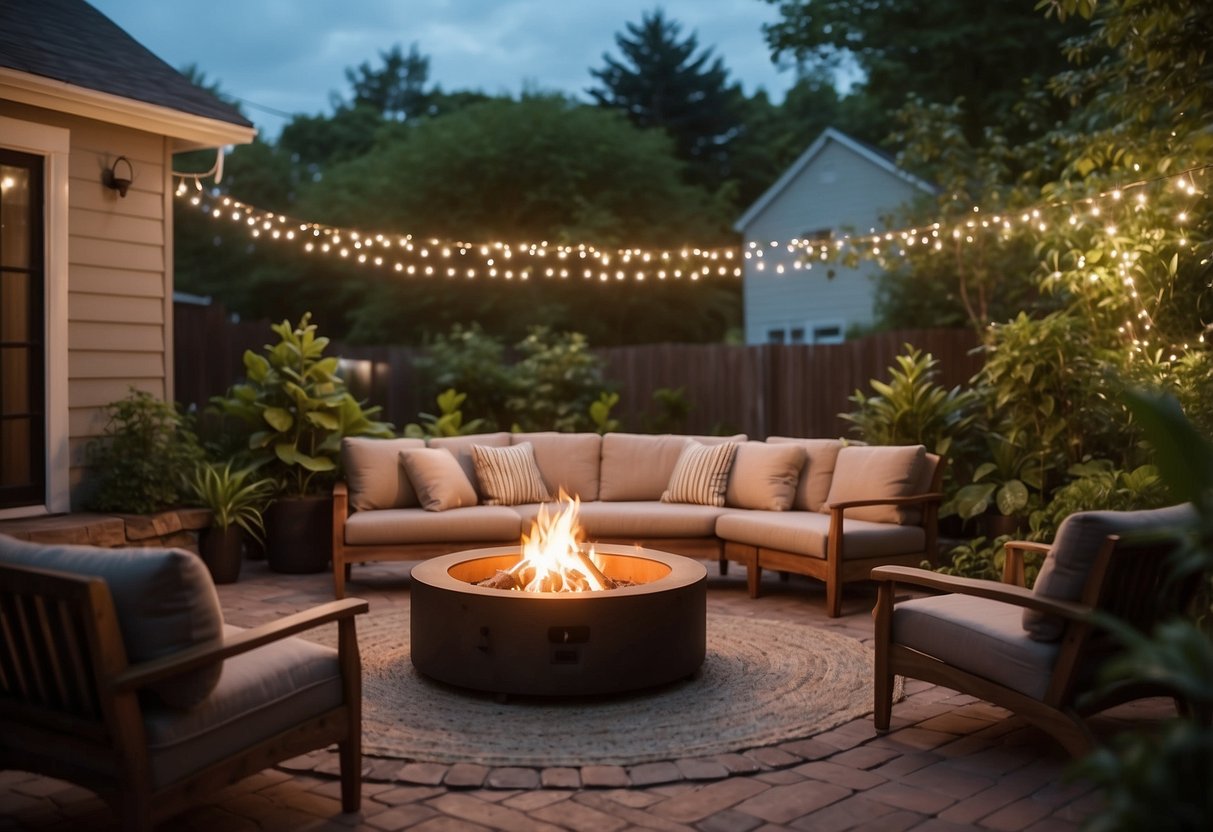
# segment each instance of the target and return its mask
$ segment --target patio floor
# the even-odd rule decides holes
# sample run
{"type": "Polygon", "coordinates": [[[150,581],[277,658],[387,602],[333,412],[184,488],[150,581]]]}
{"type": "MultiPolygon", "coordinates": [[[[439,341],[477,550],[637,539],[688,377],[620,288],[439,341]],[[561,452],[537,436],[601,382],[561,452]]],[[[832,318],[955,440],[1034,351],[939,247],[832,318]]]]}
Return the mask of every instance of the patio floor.
{"type": "MultiPolygon", "coordinates": [[[[708,832],[763,830],[948,830],[973,829],[1053,831],[1078,828],[1100,799],[1087,785],[1065,778],[1069,759],[1047,736],[1001,709],[946,689],[910,680],[907,699],[894,707],[892,732],[878,736],[867,716],[806,740],[723,758],[635,768],[535,769],[413,764],[370,759],[360,815],[341,815],[334,753],[315,753],[263,772],[213,795],[210,801],[162,825],[161,829],[206,830],[450,830],[702,830],[708,832]]],[[[795,577],[784,583],[768,573],[760,599],[748,598],[743,573],[719,578],[711,566],[708,596],[709,609],[723,613],[788,620],[835,628],[871,643],[873,589],[848,587],[841,619],[825,618],[820,585],[795,577]]],[[[0,830],[116,830],[114,816],[92,793],[60,781],[9,770],[0,774],[0,830]]],[[[239,583],[218,587],[227,621],[248,627],[332,598],[329,574],[295,576],[270,573],[262,562],[247,562],[239,583]]],[[[373,606],[401,604],[408,596],[408,563],[357,568],[349,594],[370,600],[373,606]]],[[[1128,721],[1149,722],[1173,714],[1169,702],[1153,701],[1121,708],[1096,722],[1099,734],[1111,733],[1128,721]]]]}

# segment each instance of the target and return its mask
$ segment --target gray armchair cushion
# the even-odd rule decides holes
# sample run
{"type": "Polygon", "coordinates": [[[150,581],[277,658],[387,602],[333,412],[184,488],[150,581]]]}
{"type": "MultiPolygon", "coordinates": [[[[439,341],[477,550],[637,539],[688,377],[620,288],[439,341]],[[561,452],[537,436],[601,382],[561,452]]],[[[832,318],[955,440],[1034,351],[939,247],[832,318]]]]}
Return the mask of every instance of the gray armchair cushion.
{"type": "MultiPolygon", "coordinates": [[[[1109,535],[1127,536],[1148,531],[1165,532],[1192,523],[1195,517],[1194,510],[1189,503],[1159,509],[1123,512],[1113,511],[1080,512],[1070,515],[1062,523],[1034,585],[1034,592],[1042,596],[1060,600],[1080,601],[1091,568],[1102,544],[1109,535]]],[[[1040,641],[1057,641],[1063,636],[1064,624],[1063,620],[1032,610],[1023,610],[1022,625],[1032,639],[1040,641]]]]}
{"type": "MultiPolygon", "coordinates": [[[[224,620],[210,574],[198,555],[179,549],[144,548],[112,549],[73,545],[46,545],[22,541],[0,534],[0,561],[70,573],[100,577],[106,582],[112,597],[128,660],[135,663],[156,659],[202,643],[220,639],[224,620]]],[[[219,680],[222,667],[219,663],[148,686],[167,704],[176,708],[190,708],[205,699],[219,680]]]]}

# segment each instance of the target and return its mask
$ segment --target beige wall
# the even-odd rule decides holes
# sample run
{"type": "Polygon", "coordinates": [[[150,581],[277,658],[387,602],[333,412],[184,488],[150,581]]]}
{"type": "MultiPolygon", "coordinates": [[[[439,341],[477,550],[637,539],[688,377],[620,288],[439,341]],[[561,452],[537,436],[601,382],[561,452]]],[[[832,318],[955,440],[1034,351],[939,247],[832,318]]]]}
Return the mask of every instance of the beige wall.
{"type": "Polygon", "coordinates": [[[171,198],[165,169],[172,164],[167,137],[0,100],[0,115],[70,130],[68,277],[68,391],[70,459],[73,508],[79,509],[79,486],[83,477],[84,446],[105,428],[103,406],[127,395],[132,386],[163,398],[171,396],[171,198]],[[133,183],[125,199],[101,183],[103,174],[119,154],[128,157],[134,169],[133,183]]]}

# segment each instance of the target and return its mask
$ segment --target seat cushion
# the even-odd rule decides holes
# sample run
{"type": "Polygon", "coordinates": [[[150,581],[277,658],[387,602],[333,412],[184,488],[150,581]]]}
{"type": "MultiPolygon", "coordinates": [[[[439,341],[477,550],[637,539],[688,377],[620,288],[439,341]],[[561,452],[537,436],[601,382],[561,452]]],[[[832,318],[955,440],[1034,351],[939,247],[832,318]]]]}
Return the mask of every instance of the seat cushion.
{"type": "Polygon", "coordinates": [[[462,507],[475,506],[478,501],[478,493],[463,468],[450,451],[444,448],[424,448],[399,451],[399,460],[416,492],[421,505],[426,510],[436,512],[462,507]]]}
{"type": "Polygon", "coordinates": [[[808,459],[804,447],[794,444],[771,444],[752,441],[738,444],[725,493],[725,504],[731,507],[775,511],[786,511],[790,509],[795,498],[801,473],[808,459]]]}
{"type": "MultiPolygon", "coordinates": [[[[898,498],[920,493],[926,462],[925,446],[847,446],[839,451],[829,493],[822,511],[828,511],[829,505],[856,500],[898,498]]],[[[851,509],[846,512],[846,518],[882,523],[913,524],[921,522],[921,510],[887,505],[877,505],[851,509]]]]}
{"type": "Polygon", "coordinates": [[[347,521],[345,529],[345,542],[350,545],[381,545],[460,542],[497,542],[519,540],[521,532],[520,514],[511,507],[497,506],[473,506],[432,513],[421,508],[409,509],[397,509],[354,513],[347,521]]]}
{"type": "Polygon", "coordinates": [[[728,442],[715,445],[704,445],[692,440],[687,442],[676,464],[667,487],[661,496],[661,501],[668,503],[685,503],[723,507],[725,503],[725,493],[729,475],[736,452],[737,443],[728,442]]]}
{"type": "MultiPolygon", "coordinates": [[[[196,554],[179,549],[145,548],[111,549],[77,545],[47,545],[21,541],[0,533],[0,562],[103,578],[109,588],[128,660],[135,663],[156,659],[202,643],[218,640],[222,634],[223,619],[217,594],[207,568],[196,554]]],[[[222,664],[216,664],[148,686],[165,703],[176,708],[189,708],[206,698],[219,679],[222,664]]]]}
{"type": "Polygon", "coordinates": [[[552,499],[536,464],[533,446],[528,441],[502,448],[473,445],[471,450],[479,487],[486,505],[515,505],[525,503],[544,502],[552,499]]]}
{"type": "Polygon", "coordinates": [[[803,511],[819,511],[824,504],[829,493],[839,451],[844,447],[844,442],[836,439],[807,439],[773,436],[767,439],[768,444],[793,444],[804,449],[806,456],[806,463],[801,471],[793,504],[794,508],[803,511]]]}
{"type": "Polygon", "coordinates": [[[895,605],[892,622],[893,641],[1036,699],[1042,699],[1047,691],[1058,651],[1058,645],[1041,643],[1028,637],[1021,624],[1021,608],[1012,604],[954,594],[907,600],[895,605]]]}
{"type": "Polygon", "coordinates": [[[424,440],[416,438],[381,439],[365,437],[345,437],[342,441],[341,457],[345,478],[348,484],[350,506],[357,511],[420,506],[416,493],[400,463],[398,453],[402,450],[426,447],[424,440]]]}
{"type": "Polygon", "coordinates": [[[598,500],[599,494],[599,472],[601,461],[602,437],[596,433],[535,432],[512,434],[513,444],[529,442],[533,445],[535,460],[551,496],[556,497],[561,489],[571,496],[575,496],[584,501],[598,500]]]}
{"type": "MultiPolygon", "coordinates": [[[[827,557],[830,517],[817,512],[790,511],[786,512],[726,510],[716,523],[716,535],[725,541],[750,545],[819,558],[827,557]]],[[[923,552],[925,545],[925,531],[919,527],[845,519],[843,529],[843,556],[846,560],[923,552]]]]}
{"type": "MultiPolygon", "coordinates": [[[[1063,520],[1034,585],[1034,592],[1042,596],[1067,601],[1080,601],[1091,568],[1102,544],[1109,535],[1128,536],[1140,532],[1178,529],[1194,521],[1195,513],[1190,503],[1165,508],[1136,511],[1095,511],[1074,513],[1063,520]]],[[[1054,641],[1061,638],[1065,623],[1059,618],[1031,610],[1023,610],[1022,625],[1032,638],[1043,641],[1054,641]]]]}
{"type": "MultiPolygon", "coordinates": [[[[726,509],[693,504],[665,503],[653,501],[595,502],[580,503],[580,521],[589,540],[600,538],[622,538],[640,541],[661,538],[677,538],[712,537],[717,519],[726,509]]],[[[514,507],[522,517],[524,530],[528,530],[540,510],[538,505],[514,507]]]]}
{"type": "MultiPolygon", "coordinates": [[[[217,686],[199,705],[186,711],[153,707],[144,712],[153,783],[158,787],[167,785],[222,758],[342,704],[343,698],[337,650],[296,638],[287,638],[225,660],[217,686]]],[[[224,627],[227,636],[241,631],[241,627],[224,627]]]]}
{"type": "Polygon", "coordinates": [[[693,440],[705,445],[745,441],[745,435],[725,437],[692,436],[667,434],[651,435],[612,432],[604,435],[602,441],[602,456],[599,487],[599,499],[605,501],[626,501],[659,500],[666,488],[682,450],[687,442],[693,440]]]}

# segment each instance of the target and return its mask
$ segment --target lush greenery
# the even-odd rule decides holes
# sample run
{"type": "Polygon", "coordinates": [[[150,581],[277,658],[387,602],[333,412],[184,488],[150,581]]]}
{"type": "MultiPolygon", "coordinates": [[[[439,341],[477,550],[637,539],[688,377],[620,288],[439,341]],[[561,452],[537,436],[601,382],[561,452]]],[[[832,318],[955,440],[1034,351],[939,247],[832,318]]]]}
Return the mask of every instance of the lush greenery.
{"type": "Polygon", "coordinates": [[[215,399],[214,404],[226,418],[225,427],[230,434],[240,438],[252,465],[277,482],[281,496],[301,496],[322,492],[338,474],[341,439],[346,436],[392,436],[391,425],[371,420],[379,408],[366,409],[348,393],[339,372],[339,358],[323,356],[330,339],[316,335],[317,328],[306,313],[295,326],[286,320],[271,327],[279,342],[265,347],[263,356],[247,350],[244,357],[246,380],[233,386],[226,396],[215,399]]]}
{"type": "Polygon", "coordinates": [[[232,460],[220,464],[200,462],[187,480],[187,485],[195,501],[212,512],[212,526],[223,531],[234,525],[260,543],[264,541],[264,513],[274,493],[274,484],[271,480],[260,478],[255,470],[234,468],[232,460]]]}
{"type": "Polygon", "coordinates": [[[105,412],[108,420],[102,436],[90,443],[86,452],[87,463],[92,470],[91,478],[94,488],[88,501],[93,510],[132,513],[149,513],[182,504],[188,493],[186,479],[203,456],[203,452],[189,420],[172,405],[133,387],[128,397],[107,405],[105,412]]]}

